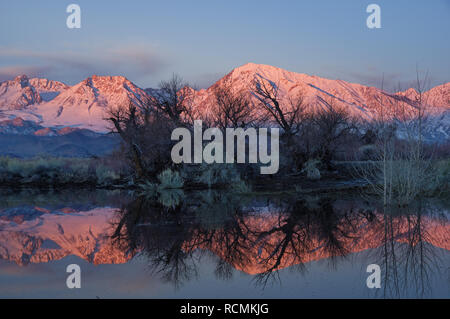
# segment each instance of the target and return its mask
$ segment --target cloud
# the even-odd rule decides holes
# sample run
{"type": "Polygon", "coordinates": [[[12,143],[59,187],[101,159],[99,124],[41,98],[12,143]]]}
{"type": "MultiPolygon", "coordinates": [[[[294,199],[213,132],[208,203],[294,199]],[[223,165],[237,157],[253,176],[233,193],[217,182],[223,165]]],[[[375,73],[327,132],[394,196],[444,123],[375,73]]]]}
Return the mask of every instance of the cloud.
{"type": "MultiPolygon", "coordinates": [[[[324,65],[323,68],[329,71],[321,76],[337,79],[341,79],[348,82],[356,83],[367,86],[371,86],[379,88],[383,87],[384,90],[390,92],[396,92],[399,90],[404,90],[414,86],[415,72],[387,72],[379,67],[371,65],[367,65],[363,67],[355,68],[351,69],[347,68],[339,67],[335,65],[324,65]]],[[[428,80],[431,80],[430,76],[428,80]]]]}
{"type": "Polygon", "coordinates": [[[107,59],[109,59],[109,63],[114,63],[115,67],[120,66],[136,69],[142,76],[151,75],[158,72],[165,67],[167,63],[161,56],[157,54],[152,50],[142,47],[123,47],[125,48],[113,49],[104,52],[107,59]]]}
{"type": "Polygon", "coordinates": [[[0,57],[19,59],[27,61],[31,60],[49,63],[63,66],[67,66],[74,67],[82,69],[87,69],[90,67],[90,63],[86,61],[86,56],[85,56],[71,52],[63,52],[59,53],[49,52],[42,52],[29,50],[25,50],[13,48],[4,48],[0,47],[0,57]]]}
{"type": "Polygon", "coordinates": [[[7,66],[3,67],[0,67],[0,81],[10,80],[14,78],[19,75],[25,74],[29,76],[30,77],[41,77],[50,72],[51,71],[51,67],[47,66],[40,67],[36,66],[7,66]]]}
{"type": "Polygon", "coordinates": [[[208,88],[225,75],[226,74],[220,73],[204,73],[206,74],[201,74],[193,76],[188,79],[189,84],[195,88],[204,89],[208,88]]]}
{"type": "MultiPolygon", "coordinates": [[[[394,92],[403,91],[410,88],[417,88],[417,75],[413,72],[406,74],[400,73],[372,72],[371,74],[367,73],[349,72],[345,72],[351,80],[361,84],[381,88],[388,92],[394,92]]],[[[447,82],[434,77],[429,74],[427,70],[418,70],[419,76],[420,84],[425,91],[435,86],[436,86],[447,82]]]]}
{"type": "Polygon", "coordinates": [[[369,73],[357,72],[346,72],[346,74],[357,82],[364,85],[373,86],[380,88],[383,86],[384,89],[388,91],[393,89],[400,84],[403,83],[405,79],[403,74],[399,73],[387,73],[377,72],[373,70],[369,73]]]}
{"type": "Polygon", "coordinates": [[[87,48],[75,48],[56,51],[37,51],[14,48],[0,47],[0,57],[8,63],[8,59],[15,62],[20,61],[22,66],[4,66],[3,77],[13,77],[18,74],[13,74],[15,69],[20,73],[24,73],[30,76],[35,75],[43,76],[67,82],[74,84],[93,74],[104,75],[123,75],[128,77],[133,80],[143,79],[156,74],[162,70],[168,64],[165,58],[152,47],[142,45],[112,46],[105,45],[103,46],[90,46],[87,48]]]}

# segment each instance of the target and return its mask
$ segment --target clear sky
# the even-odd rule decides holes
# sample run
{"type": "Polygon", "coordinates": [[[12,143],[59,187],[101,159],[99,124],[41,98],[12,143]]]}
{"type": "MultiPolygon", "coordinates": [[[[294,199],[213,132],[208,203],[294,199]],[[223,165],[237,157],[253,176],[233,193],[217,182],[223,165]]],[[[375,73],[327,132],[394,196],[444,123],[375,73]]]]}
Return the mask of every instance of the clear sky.
{"type": "Polygon", "coordinates": [[[0,0],[0,81],[11,78],[20,73],[63,81],[68,84],[74,84],[93,74],[106,75],[123,75],[142,87],[153,87],[175,72],[197,87],[206,87],[236,67],[249,62],[268,64],[296,72],[379,86],[382,73],[390,86],[400,82],[405,87],[415,76],[416,64],[422,70],[429,70],[432,86],[450,81],[450,0],[377,0],[363,1],[359,0],[271,1],[260,0],[220,1],[213,0],[155,1],[150,0],[106,1],[97,0],[47,1],[0,0]],[[81,6],[81,29],[68,29],[66,25],[66,8],[71,2],[81,6]],[[381,6],[381,29],[368,29],[366,8],[371,2],[381,6]]]}

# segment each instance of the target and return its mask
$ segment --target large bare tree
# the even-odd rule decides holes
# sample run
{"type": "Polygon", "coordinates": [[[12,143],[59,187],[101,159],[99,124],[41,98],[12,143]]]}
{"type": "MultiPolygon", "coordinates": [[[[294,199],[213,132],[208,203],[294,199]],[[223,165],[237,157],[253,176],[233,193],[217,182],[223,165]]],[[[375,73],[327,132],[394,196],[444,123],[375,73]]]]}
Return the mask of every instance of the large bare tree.
{"type": "Polygon", "coordinates": [[[130,160],[137,179],[152,179],[161,170],[172,164],[170,157],[170,148],[172,144],[170,137],[171,132],[175,127],[188,126],[193,122],[192,101],[192,91],[187,84],[183,83],[180,77],[175,75],[168,81],[164,81],[160,83],[159,89],[153,91],[150,100],[143,104],[135,104],[132,100],[127,104],[111,106],[107,111],[105,119],[111,124],[110,132],[118,134],[123,141],[124,155],[130,160]]]}
{"type": "Polygon", "coordinates": [[[303,94],[301,92],[294,96],[282,96],[278,85],[272,81],[262,77],[263,76],[256,76],[252,84],[252,90],[253,94],[259,102],[258,106],[262,112],[263,120],[267,120],[276,123],[282,130],[282,134],[286,137],[288,141],[296,134],[298,133],[303,120],[305,116],[306,105],[303,94]]]}
{"type": "Polygon", "coordinates": [[[212,116],[214,125],[222,129],[229,127],[246,127],[251,125],[254,121],[253,106],[247,92],[243,90],[235,90],[231,81],[227,79],[214,88],[215,105],[212,116]]]}
{"type": "Polygon", "coordinates": [[[313,147],[314,151],[309,155],[319,159],[329,167],[333,158],[346,137],[350,134],[355,127],[354,121],[350,115],[344,107],[338,107],[331,98],[327,101],[322,99],[323,107],[317,110],[310,115],[308,121],[311,125],[307,128],[308,132],[305,132],[304,135],[311,134],[309,142],[313,147]]]}
{"type": "Polygon", "coordinates": [[[153,98],[151,101],[150,105],[155,111],[165,115],[177,126],[191,124],[195,118],[195,109],[193,108],[194,98],[194,90],[177,75],[175,73],[169,81],[162,81],[159,85],[159,89],[152,91],[153,98]]]}

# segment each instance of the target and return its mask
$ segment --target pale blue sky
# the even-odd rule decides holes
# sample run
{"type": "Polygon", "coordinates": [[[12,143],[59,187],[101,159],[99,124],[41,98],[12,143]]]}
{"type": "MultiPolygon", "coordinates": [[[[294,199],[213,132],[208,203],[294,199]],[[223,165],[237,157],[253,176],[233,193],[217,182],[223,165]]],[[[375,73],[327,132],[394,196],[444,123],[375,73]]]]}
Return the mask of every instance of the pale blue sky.
{"type": "Polygon", "coordinates": [[[45,77],[74,84],[93,74],[106,75],[124,75],[142,87],[156,86],[159,81],[177,73],[198,87],[206,87],[235,67],[250,62],[274,65],[291,71],[378,86],[382,72],[391,86],[400,81],[404,87],[414,78],[416,66],[429,71],[433,86],[450,80],[450,0],[412,1],[403,0],[387,1],[333,0],[299,1],[230,0],[224,1],[207,0],[163,1],[89,1],[85,0],[59,1],[44,1],[0,0],[0,81],[10,78],[19,73],[45,77]],[[77,30],[66,28],[66,6],[71,3],[79,4],[82,12],[82,28],[77,30]],[[381,8],[382,29],[367,29],[366,24],[366,6],[376,2],[381,8]]]}

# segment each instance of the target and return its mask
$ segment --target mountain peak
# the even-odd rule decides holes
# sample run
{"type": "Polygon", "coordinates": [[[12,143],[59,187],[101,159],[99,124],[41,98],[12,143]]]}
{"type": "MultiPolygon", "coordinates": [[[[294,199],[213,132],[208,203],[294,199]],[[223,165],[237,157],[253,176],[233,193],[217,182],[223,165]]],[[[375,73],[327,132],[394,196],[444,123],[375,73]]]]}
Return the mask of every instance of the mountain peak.
{"type": "Polygon", "coordinates": [[[15,78],[14,79],[13,81],[20,84],[22,88],[26,86],[28,86],[28,81],[29,79],[26,74],[25,76],[24,74],[22,75],[20,75],[15,78]]]}
{"type": "Polygon", "coordinates": [[[231,73],[278,73],[289,72],[285,70],[274,66],[263,64],[259,64],[251,62],[250,62],[233,69],[231,73]]]}
{"type": "Polygon", "coordinates": [[[108,75],[101,75],[93,74],[93,75],[85,80],[90,79],[91,79],[95,81],[102,81],[106,80],[107,81],[111,81],[124,82],[129,81],[125,76],[117,75],[112,75],[114,76],[108,75]]]}
{"type": "Polygon", "coordinates": [[[31,85],[30,85],[28,77],[25,75],[19,75],[11,81],[5,81],[0,83],[0,107],[5,107],[8,109],[20,109],[36,103],[40,103],[42,101],[41,97],[35,88],[31,85]]]}
{"type": "Polygon", "coordinates": [[[136,89],[138,87],[125,77],[120,75],[114,76],[108,76],[98,75],[94,74],[81,82],[79,84],[75,85],[76,87],[80,86],[84,87],[85,86],[90,87],[91,89],[108,92],[107,91],[113,92],[120,90],[123,88],[132,88],[136,89]]]}
{"type": "Polygon", "coordinates": [[[150,98],[147,93],[123,76],[103,76],[94,74],[66,90],[47,103],[44,103],[39,106],[39,111],[46,125],[53,126],[71,126],[104,132],[106,129],[107,123],[103,120],[109,107],[117,107],[121,105],[128,105],[130,102],[139,107],[147,104],[150,98]]]}
{"type": "MultiPolygon", "coordinates": [[[[109,108],[132,103],[138,107],[146,106],[156,90],[149,89],[145,91],[123,76],[98,75],[94,74],[72,87],[60,82],[36,78],[29,79],[26,75],[17,76],[14,81],[7,81],[0,83],[0,114],[21,116],[25,119],[37,117],[44,127],[57,125],[87,128],[101,131],[105,131],[104,113],[109,108]]],[[[236,92],[251,93],[255,79],[265,79],[275,84],[279,90],[279,99],[303,95],[305,104],[312,110],[325,107],[328,103],[334,103],[347,109],[350,114],[359,118],[369,120],[381,96],[388,109],[394,109],[400,100],[414,107],[415,93],[413,89],[391,94],[382,91],[375,87],[369,87],[355,83],[324,78],[293,72],[269,65],[249,62],[234,69],[208,89],[193,91],[196,108],[202,116],[208,117],[214,109],[215,100],[215,89],[229,83],[236,92]]],[[[447,113],[450,107],[450,82],[424,92],[426,104],[434,106],[437,114],[443,110],[447,113]]],[[[250,98],[255,98],[250,94],[250,98]]]]}
{"type": "Polygon", "coordinates": [[[265,64],[259,64],[250,62],[243,65],[232,70],[226,77],[227,79],[243,81],[249,83],[254,80],[255,76],[258,76],[263,78],[268,79],[276,83],[280,82],[301,83],[307,83],[313,81],[320,78],[306,74],[293,72],[277,67],[265,64]]]}

